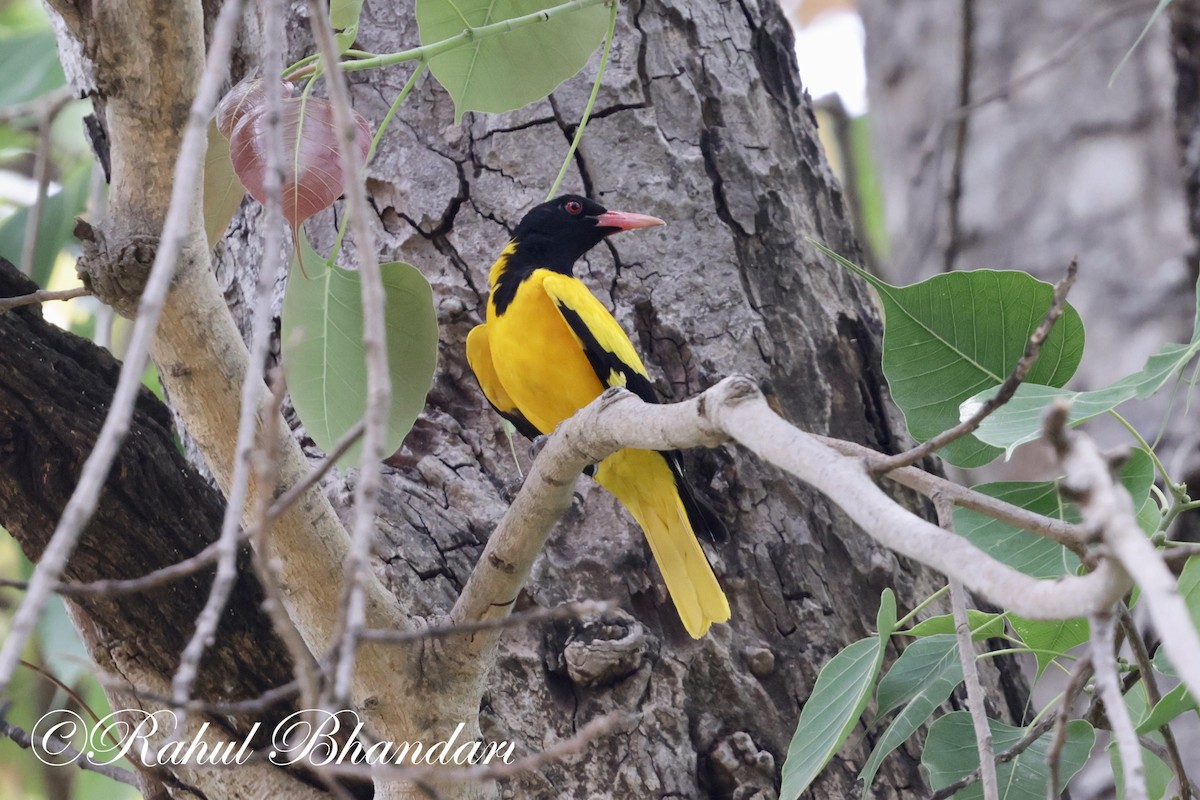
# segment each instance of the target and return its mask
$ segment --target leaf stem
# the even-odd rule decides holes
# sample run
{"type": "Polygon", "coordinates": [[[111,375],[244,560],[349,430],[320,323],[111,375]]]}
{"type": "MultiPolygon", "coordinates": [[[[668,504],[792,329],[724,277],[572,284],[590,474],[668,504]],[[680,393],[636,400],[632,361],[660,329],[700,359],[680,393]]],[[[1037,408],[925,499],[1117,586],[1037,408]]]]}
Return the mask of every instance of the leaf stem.
{"type": "Polygon", "coordinates": [[[546,199],[548,201],[556,195],[563,181],[576,152],[596,101],[609,58],[615,31],[615,27],[619,3],[614,1],[611,5],[609,25],[597,74],[588,100],[566,156],[546,199]]]}
{"type": "Polygon", "coordinates": [[[1151,447],[1134,427],[1118,412],[1114,409],[1110,409],[1108,413],[1125,427],[1138,444],[1148,453],[1156,469],[1161,476],[1168,490],[1176,501],[1176,505],[1183,497],[1186,491],[1171,479],[1160,459],[1151,447]]]}
{"type": "Polygon", "coordinates": [[[501,33],[513,31],[532,25],[549,21],[565,14],[604,3],[613,2],[613,0],[571,0],[563,4],[524,15],[476,27],[468,27],[458,34],[441,41],[394,53],[378,55],[374,57],[342,63],[343,71],[356,71],[377,68],[415,60],[428,61],[435,57],[469,43],[501,33]]]}
{"type": "Polygon", "coordinates": [[[919,613],[930,605],[946,595],[949,591],[949,585],[945,585],[936,591],[910,611],[910,612],[896,622],[895,629],[898,630],[905,625],[919,613]]]}

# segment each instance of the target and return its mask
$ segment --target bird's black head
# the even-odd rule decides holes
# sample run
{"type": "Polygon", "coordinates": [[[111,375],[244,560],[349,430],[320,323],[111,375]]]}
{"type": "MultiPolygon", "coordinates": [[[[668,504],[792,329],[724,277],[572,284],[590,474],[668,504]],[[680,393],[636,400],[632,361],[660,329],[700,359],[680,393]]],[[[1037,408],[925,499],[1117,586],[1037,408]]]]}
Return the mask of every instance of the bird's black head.
{"type": "Polygon", "coordinates": [[[608,235],[621,231],[664,224],[662,220],[651,216],[608,210],[594,201],[582,196],[568,194],[534,207],[521,221],[512,237],[516,245],[512,260],[523,266],[548,269],[571,275],[574,262],[608,235]]]}

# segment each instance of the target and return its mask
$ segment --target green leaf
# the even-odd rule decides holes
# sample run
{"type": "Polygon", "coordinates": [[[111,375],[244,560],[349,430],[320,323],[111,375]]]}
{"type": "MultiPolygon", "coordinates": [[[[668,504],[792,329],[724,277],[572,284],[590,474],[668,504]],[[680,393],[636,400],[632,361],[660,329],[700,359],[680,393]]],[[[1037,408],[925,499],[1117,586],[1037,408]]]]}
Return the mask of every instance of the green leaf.
{"type": "MultiPolygon", "coordinates": [[[[1051,302],[1053,287],[1019,271],[977,270],[942,274],[908,287],[893,287],[817,243],[817,247],[871,284],[880,296],[884,313],[883,369],[894,398],[904,413],[911,436],[922,442],[959,423],[959,408],[962,401],[999,386],[1013,369],[1051,302]]],[[[1040,356],[1027,377],[1027,383],[1061,387],[1073,375],[1083,353],[1084,331],[1079,315],[1069,304],[1043,345],[1040,356]]],[[[945,460],[959,467],[980,467],[997,457],[1002,451],[969,435],[938,451],[945,460]]]]}
{"type": "Polygon", "coordinates": [[[330,0],[330,20],[331,26],[335,32],[339,53],[344,53],[352,47],[357,36],[359,27],[359,20],[364,0],[330,0]]]}
{"type": "Polygon", "coordinates": [[[956,685],[962,678],[961,664],[957,654],[957,642],[954,634],[937,634],[913,643],[908,646],[880,681],[877,693],[877,716],[881,718],[910,701],[924,689],[925,684],[945,675],[957,675],[956,685]]]}
{"type": "MultiPolygon", "coordinates": [[[[294,256],[285,293],[281,330],[282,356],[293,404],[310,437],[326,452],[365,415],[367,382],[359,273],[324,265],[324,259],[312,249],[301,229],[298,240],[305,268],[312,273],[307,279],[294,256]]],[[[398,449],[424,405],[436,366],[438,333],[431,287],[422,274],[411,265],[395,262],[381,265],[385,287],[388,359],[393,391],[385,450],[388,455],[398,449]]],[[[356,466],[361,450],[361,439],[338,463],[343,466],[356,466]]]]}
{"type": "MultiPolygon", "coordinates": [[[[968,711],[958,711],[945,715],[934,722],[929,731],[922,756],[922,765],[929,771],[930,787],[937,791],[979,768],[979,759],[973,725],[968,711]]],[[[1000,797],[1004,800],[1045,800],[1049,780],[1047,760],[1051,737],[1044,734],[1012,761],[996,766],[1000,797]]],[[[1061,753],[1060,774],[1063,787],[1084,766],[1095,742],[1095,732],[1090,724],[1081,719],[1068,723],[1066,744],[1061,753]]],[[[995,753],[1000,753],[1010,748],[1024,738],[1026,731],[989,719],[995,753]]],[[[954,800],[979,800],[982,796],[982,787],[976,783],[955,793],[954,800]]]]}
{"type": "Polygon", "coordinates": [[[1010,613],[1010,624],[1026,646],[1032,649],[1038,665],[1037,674],[1039,678],[1050,663],[1071,649],[1087,641],[1089,637],[1089,625],[1085,618],[1073,618],[1065,620],[1032,620],[1010,613]]]}
{"type": "Polygon", "coordinates": [[[842,650],[822,668],[808,700],[804,706],[782,770],[781,800],[796,800],[811,784],[845,741],[861,716],[870,696],[883,661],[886,645],[897,621],[895,595],[888,589],[883,592],[877,619],[878,634],[858,641],[842,650]]]}
{"type": "Polygon", "coordinates": [[[1148,452],[1141,448],[1131,448],[1129,456],[1129,460],[1123,465],[1118,479],[1124,486],[1129,493],[1134,502],[1134,507],[1139,507],[1142,501],[1149,496],[1150,488],[1154,484],[1155,470],[1153,461],[1148,452]]]}
{"type": "Polygon", "coordinates": [[[884,758],[911,736],[925,723],[937,708],[946,702],[953,690],[964,679],[956,638],[953,634],[938,634],[918,641],[908,647],[879,683],[877,697],[879,719],[902,705],[902,709],[880,738],[859,776],[868,791],[884,758]]]}
{"type": "Polygon", "coordinates": [[[4,75],[4,80],[0,82],[0,108],[29,101],[65,84],[65,77],[58,59],[55,36],[52,30],[48,28],[22,29],[0,37],[0,74],[4,75]]]}
{"type": "MultiPolygon", "coordinates": [[[[1074,573],[1079,565],[1078,558],[1064,547],[1046,538],[965,508],[955,508],[954,513],[955,531],[991,556],[1016,569],[1038,578],[1051,578],[1074,573]]],[[[1060,497],[1055,484],[1050,482],[999,482],[974,486],[974,490],[1036,513],[1058,519],[1079,519],[1060,497]]]]}
{"type": "MultiPolygon", "coordinates": [[[[580,71],[600,44],[607,30],[609,13],[602,3],[579,7],[546,21],[487,36],[477,36],[474,41],[432,57],[429,62],[430,70],[455,100],[456,124],[467,110],[500,113],[510,111],[545,97],[560,84],[580,71]]],[[[416,0],[416,14],[422,45],[430,45],[457,35],[469,28],[477,28],[561,5],[561,0],[416,0]]]]}
{"type": "Polygon", "coordinates": [[[1146,717],[1137,724],[1137,734],[1147,734],[1160,728],[1182,714],[1198,708],[1196,700],[1192,698],[1185,685],[1180,684],[1165,694],[1154,706],[1146,717]]]}
{"type": "Polygon", "coordinates": [[[1177,589],[1183,598],[1191,616],[1194,625],[1200,629],[1200,556],[1192,556],[1185,564],[1177,583],[1177,589]]]}
{"type": "MultiPolygon", "coordinates": [[[[1004,633],[1005,619],[1004,615],[986,612],[975,609],[968,609],[968,623],[971,630],[973,640],[978,641],[1002,636],[1004,633]]],[[[928,618],[910,629],[898,632],[899,634],[917,637],[923,637],[938,634],[953,634],[957,631],[953,615],[948,614],[928,618]]]]}
{"type": "Polygon", "coordinates": [[[1136,516],[1136,518],[1139,528],[1148,535],[1155,533],[1162,521],[1162,512],[1156,500],[1152,497],[1147,497],[1141,506],[1136,516]]]}
{"type": "Polygon", "coordinates": [[[223,237],[233,217],[239,209],[246,192],[234,170],[231,158],[229,141],[219,132],[215,119],[209,123],[203,194],[205,231],[210,250],[223,237]]]}
{"type": "MultiPolygon", "coordinates": [[[[1091,391],[1079,392],[1045,386],[1022,384],[1009,402],[985,419],[975,435],[985,443],[1005,449],[1009,453],[1018,446],[1040,437],[1043,412],[1054,401],[1064,399],[1072,404],[1068,420],[1072,426],[1110,411],[1122,403],[1134,399],[1145,399],[1158,391],[1200,351],[1200,342],[1190,344],[1169,344],[1148,359],[1143,369],[1124,378],[1105,388],[1091,391]]],[[[969,416],[971,412],[995,392],[990,386],[962,403],[962,416],[969,416]]]]}
{"type": "MultiPolygon", "coordinates": [[[[48,196],[43,207],[37,235],[32,277],[39,286],[46,287],[55,263],[61,251],[73,237],[75,217],[85,211],[93,166],[90,159],[78,164],[66,175],[58,192],[48,196]]],[[[30,209],[23,206],[0,223],[0,256],[7,258],[15,264],[19,262],[25,235],[25,229],[30,209]]]]}

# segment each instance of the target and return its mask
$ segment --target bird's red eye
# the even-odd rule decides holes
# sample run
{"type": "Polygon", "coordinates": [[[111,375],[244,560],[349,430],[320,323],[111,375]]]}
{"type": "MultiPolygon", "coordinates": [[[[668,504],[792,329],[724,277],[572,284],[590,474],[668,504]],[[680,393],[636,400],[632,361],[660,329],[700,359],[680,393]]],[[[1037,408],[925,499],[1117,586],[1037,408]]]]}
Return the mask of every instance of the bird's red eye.
{"type": "Polygon", "coordinates": [[[574,200],[570,200],[565,203],[564,207],[567,212],[572,215],[579,215],[583,209],[582,204],[578,201],[574,200]]]}

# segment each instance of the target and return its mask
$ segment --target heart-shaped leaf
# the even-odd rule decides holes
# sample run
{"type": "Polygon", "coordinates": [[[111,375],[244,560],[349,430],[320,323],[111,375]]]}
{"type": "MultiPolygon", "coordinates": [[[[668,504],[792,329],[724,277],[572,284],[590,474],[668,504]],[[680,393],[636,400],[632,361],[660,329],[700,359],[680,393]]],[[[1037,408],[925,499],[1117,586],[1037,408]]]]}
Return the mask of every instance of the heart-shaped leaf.
{"type": "MultiPolygon", "coordinates": [[[[282,357],[293,405],[310,437],[328,453],[340,438],[363,418],[366,406],[367,378],[363,333],[360,273],[324,265],[324,259],[312,249],[301,229],[285,294],[281,328],[282,357]],[[307,277],[298,268],[298,257],[322,270],[307,277]]],[[[385,315],[389,370],[393,389],[385,450],[389,455],[398,449],[424,406],[436,366],[438,331],[431,287],[420,271],[408,264],[396,262],[381,265],[386,297],[385,315]]],[[[356,466],[362,448],[360,442],[338,462],[344,466],[356,466]]]]}
{"type": "MultiPolygon", "coordinates": [[[[331,102],[326,99],[291,95],[290,84],[284,92],[281,120],[284,153],[283,214],[294,232],[303,221],[330,206],[345,190],[331,102]]],[[[245,189],[260,203],[266,203],[266,156],[268,145],[265,84],[260,79],[244,81],[233,88],[222,101],[217,111],[217,127],[230,139],[230,155],[234,170],[245,189]]],[[[362,116],[355,111],[357,163],[365,161],[371,140],[370,127],[362,116]]]]}
{"type": "MultiPolygon", "coordinates": [[[[344,191],[343,175],[335,132],[332,104],[326,99],[298,97],[284,100],[282,119],[285,158],[283,188],[283,214],[294,230],[306,219],[330,206],[344,191]]],[[[265,203],[266,195],[265,185],[267,138],[265,109],[246,111],[237,123],[230,140],[232,161],[237,175],[250,194],[261,203],[265,203]]],[[[371,134],[365,119],[355,112],[358,164],[364,162],[370,146],[371,134]]]]}
{"type": "MultiPolygon", "coordinates": [[[[883,370],[895,400],[904,413],[911,435],[922,442],[959,423],[959,404],[984,390],[999,386],[1016,365],[1033,333],[1051,303],[1052,287],[1021,271],[980,270],[945,273],[907,287],[891,286],[816,242],[827,255],[871,284],[879,294],[884,313],[883,370]]],[[[1042,346],[1040,355],[1026,378],[1026,383],[1060,387],[1073,375],[1083,353],[1084,335],[1082,320],[1069,304],[1042,346]]],[[[1003,451],[969,435],[941,449],[938,454],[957,467],[979,467],[996,458],[1003,451]]]]}
{"type": "MultiPolygon", "coordinates": [[[[476,36],[472,42],[434,56],[428,63],[433,74],[455,101],[456,123],[468,109],[501,114],[545,97],[560,84],[581,70],[603,39],[608,27],[609,10],[600,2],[571,9],[544,21],[486,36],[476,36]]],[[[450,38],[468,29],[504,22],[563,4],[558,0],[417,0],[415,11],[422,45],[433,44],[450,38]]]]}
{"type": "MultiPolygon", "coordinates": [[[[969,711],[956,711],[941,717],[930,727],[920,763],[928,770],[931,788],[935,790],[946,786],[979,768],[979,758],[973,724],[969,711]]],[[[1044,734],[1017,757],[996,767],[1001,800],[1045,800],[1049,779],[1048,758],[1052,737],[1044,734]]],[[[1060,754],[1061,786],[1065,786],[1087,761],[1096,739],[1093,727],[1085,720],[1075,720],[1067,724],[1066,743],[1060,754]]],[[[995,753],[1004,752],[1022,740],[1028,730],[1011,726],[989,719],[995,753]]],[[[977,782],[954,794],[955,800],[982,800],[982,787],[977,782]]]]}

